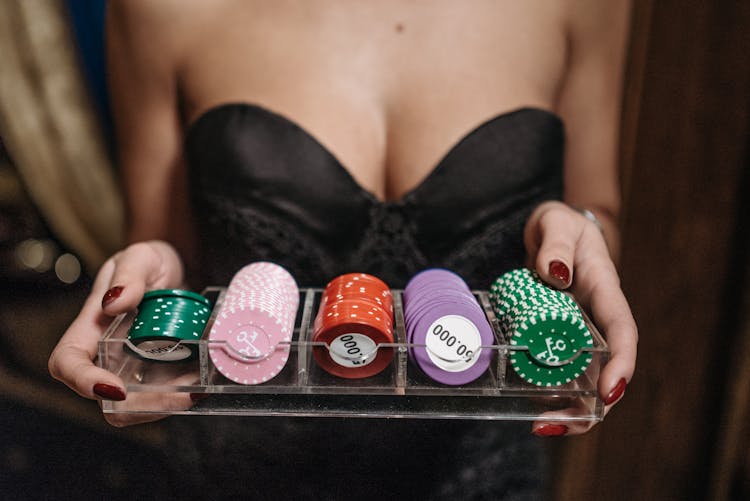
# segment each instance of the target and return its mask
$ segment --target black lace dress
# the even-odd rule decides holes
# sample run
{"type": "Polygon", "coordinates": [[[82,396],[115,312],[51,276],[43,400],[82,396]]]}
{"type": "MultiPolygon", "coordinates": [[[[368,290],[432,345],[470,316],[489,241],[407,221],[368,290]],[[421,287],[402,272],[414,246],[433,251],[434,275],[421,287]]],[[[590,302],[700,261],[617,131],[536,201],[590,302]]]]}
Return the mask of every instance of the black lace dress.
{"type": "MultiPolygon", "coordinates": [[[[474,288],[486,289],[497,275],[524,262],[522,229],[533,207],[542,201],[561,197],[564,132],[560,118],[544,109],[524,108],[497,116],[476,128],[455,145],[421,184],[397,201],[382,202],[362,188],[330,152],[293,121],[256,105],[235,102],[210,109],[191,126],[185,139],[192,194],[200,236],[201,270],[207,283],[226,285],[237,270],[255,260],[271,260],[290,270],[300,286],[322,286],[339,274],[355,271],[373,273],[394,288],[402,288],[414,273],[434,265],[455,270],[474,288]]],[[[189,484],[251,499],[373,499],[388,495],[411,499],[538,499],[544,475],[539,443],[530,434],[530,423],[384,419],[173,417],[182,459],[191,466],[189,484]]]]}

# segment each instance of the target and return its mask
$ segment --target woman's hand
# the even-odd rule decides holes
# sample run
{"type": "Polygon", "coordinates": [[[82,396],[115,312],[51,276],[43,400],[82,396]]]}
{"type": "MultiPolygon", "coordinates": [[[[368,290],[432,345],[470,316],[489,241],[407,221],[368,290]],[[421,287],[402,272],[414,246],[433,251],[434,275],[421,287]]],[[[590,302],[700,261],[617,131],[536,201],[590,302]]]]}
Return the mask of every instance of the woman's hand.
{"type": "MultiPolygon", "coordinates": [[[[90,294],[81,311],[62,337],[50,357],[48,366],[50,374],[84,397],[91,399],[125,400],[127,396],[124,383],[119,377],[95,365],[93,361],[97,353],[98,342],[115,315],[136,309],[146,290],[181,287],[183,283],[183,268],[179,256],[169,244],[159,241],[150,241],[131,245],[108,260],[99,271],[90,294]]],[[[113,425],[120,426],[158,419],[160,416],[116,414],[108,414],[104,417],[113,425]]],[[[189,394],[171,394],[156,404],[162,409],[189,408],[192,404],[189,394]]]]}
{"type": "MultiPolygon", "coordinates": [[[[582,307],[591,313],[593,321],[608,341],[611,352],[611,358],[599,375],[598,392],[605,405],[604,415],[618,402],[634,373],[638,338],[637,328],[629,307],[620,286],[620,281],[600,228],[577,211],[560,202],[545,202],[536,208],[527,222],[524,238],[530,261],[529,266],[535,268],[544,281],[556,288],[570,290],[582,307]]],[[[594,425],[589,422],[554,422],[553,412],[549,421],[536,421],[533,426],[533,433],[542,436],[585,433],[594,425]]]]}

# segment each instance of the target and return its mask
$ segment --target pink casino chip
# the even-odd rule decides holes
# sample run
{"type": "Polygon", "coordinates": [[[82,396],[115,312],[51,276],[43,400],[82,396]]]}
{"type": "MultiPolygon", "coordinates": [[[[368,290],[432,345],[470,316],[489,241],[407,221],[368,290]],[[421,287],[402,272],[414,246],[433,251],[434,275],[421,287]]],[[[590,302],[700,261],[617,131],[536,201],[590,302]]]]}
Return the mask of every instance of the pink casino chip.
{"type": "Polygon", "coordinates": [[[289,356],[289,347],[288,343],[291,339],[291,327],[285,327],[271,314],[264,310],[245,307],[219,313],[209,336],[209,354],[217,370],[228,379],[240,384],[252,385],[265,383],[277,375],[284,368],[289,356]]]}
{"type": "Polygon", "coordinates": [[[281,372],[288,360],[290,347],[299,300],[299,292],[295,281],[285,269],[272,263],[262,262],[249,265],[240,270],[231,281],[209,335],[209,355],[217,370],[228,379],[239,384],[252,385],[265,383],[281,372]]]}

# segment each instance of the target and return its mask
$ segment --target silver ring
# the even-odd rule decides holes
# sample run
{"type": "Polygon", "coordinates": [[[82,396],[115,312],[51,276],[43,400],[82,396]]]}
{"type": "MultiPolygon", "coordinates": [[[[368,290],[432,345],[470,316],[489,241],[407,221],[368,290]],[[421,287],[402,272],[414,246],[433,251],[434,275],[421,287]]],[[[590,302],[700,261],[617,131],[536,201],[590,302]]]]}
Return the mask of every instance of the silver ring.
{"type": "Polygon", "coordinates": [[[604,230],[602,224],[593,212],[585,208],[575,208],[581,214],[588,220],[596,225],[600,232],[604,233],[604,230]]]}

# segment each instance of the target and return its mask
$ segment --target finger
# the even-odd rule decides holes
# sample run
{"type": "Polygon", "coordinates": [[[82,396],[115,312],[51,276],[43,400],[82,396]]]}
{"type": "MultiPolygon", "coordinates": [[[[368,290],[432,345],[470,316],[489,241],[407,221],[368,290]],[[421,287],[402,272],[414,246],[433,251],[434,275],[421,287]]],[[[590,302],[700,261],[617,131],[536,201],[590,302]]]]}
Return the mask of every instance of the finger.
{"type": "Polygon", "coordinates": [[[108,283],[114,269],[114,264],[110,259],[102,267],[94,283],[92,290],[83,307],[81,312],[62,337],[50,357],[48,364],[48,369],[51,375],[65,384],[82,396],[93,399],[108,396],[112,398],[125,398],[124,386],[120,378],[94,365],[93,360],[96,355],[99,339],[112,319],[103,314],[98,300],[108,283]],[[96,394],[97,388],[102,394],[96,394]]]}
{"type": "Polygon", "coordinates": [[[578,218],[568,208],[562,210],[548,210],[539,216],[537,223],[540,244],[535,259],[535,267],[541,278],[547,283],[561,289],[567,288],[572,284],[573,278],[576,247],[581,235],[583,226],[578,218]]]}
{"type": "Polygon", "coordinates": [[[605,408],[600,419],[594,419],[597,403],[594,398],[580,396],[567,398],[563,398],[559,397],[537,398],[533,399],[550,410],[541,413],[532,424],[532,433],[541,437],[549,437],[567,435],[576,435],[586,433],[601,420],[606,416],[607,408],[605,408]]]}
{"type": "Polygon", "coordinates": [[[595,270],[585,270],[581,273],[588,275],[584,281],[592,280],[594,284],[587,295],[594,322],[607,340],[611,354],[611,358],[601,372],[598,383],[598,391],[606,406],[610,406],[621,398],[634,373],[637,354],[638,333],[636,325],[626,299],[620,288],[616,272],[612,266],[602,266],[595,270]]]}
{"type": "Polygon", "coordinates": [[[100,399],[105,398],[113,400],[124,400],[126,396],[125,386],[120,378],[94,364],[89,349],[70,343],[63,343],[57,347],[50,358],[49,371],[52,376],[65,384],[81,396],[91,399],[100,399]]]}
{"type": "MultiPolygon", "coordinates": [[[[184,392],[161,393],[157,392],[130,392],[126,400],[112,403],[111,410],[104,412],[105,420],[110,424],[117,427],[122,427],[156,421],[177,413],[183,413],[192,407],[195,403],[190,393],[184,392]]],[[[169,383],[174,386],[188,386],[196,383],[195,374],[190,373],[175,379],[169,383]]]]}
{"type": "Polygon", "coordinates": [[[596,424],[604,419],[617,401],[609,405],[605,405],[602,414],[601,419],[597,421],[585,419],[592,414],[592,410],[588,408],[583,400],[579,398],[569,408],[542,413],[532,424],[532,433],[541,437],[547,437],[569,435],[578,435],[586,433],[592,429],[596,424]],[[581,419],[572,420],[577,417],[581,419]]]}
{"type": "Polygon", "coordinates": [[[532,423],[532,433],[541,437],[550,437],[574,435],[579,435],[588,432],[598,422],[587,419],[591,414],[591,409],[587,408],[583,401],[579,400],[570,408],[560,410],[545,412],[537,420],[532,423]]]}
{"type": "Polygon", "coordinates": [[[542,237],[538,222],[541,216],[551,209],[555,208],[558,202],[546,202],[539,205],[531,214],[524,228],[524,232],[523,236],[525,248],[530,261],[529,267],[533,268],[536,257],[538,253],[542,237]]]}
{"type": "Polygon", "coordinates": [[[194,403],[189,393],[143,393],[131,392],[126,400],[115,404],[116,411],[104,413],[105,420],[110,424],[116,427],[122,427],[151,422],[163,419],[177,413],[182,413],[192,407],[194,403]]]}
{"type": "Polygon", "coordinates": [[[76,346],[88,354],[91,359],[96,355],[96,343],[111,321],[111,317],[102,313],[100,300],[114,272],[114,262],[110,258],[102,267],[97,275],[91,290],[79,314],[61,338],[58,347],[70,345],[76,346]]]}
{"type": "Polygon", "coordinates": [[[143,297],[143,293],[150,287],[154,287],[168,282],[168,275],[163,258],[158,247],[151,242],[132,244],[114,257],[115,267],[106,292],[102,294],[102,300],[101,307],[103,311],[113,316],[135,308],[143,297]]]}
{"type": "MultiPolygon", "coordinates": [[[[601,328],[604,332],[611,351],[611,358],[601,372],[598,383],[598,391],[605,405],[611,405],[617,402],[624,394],[627,385],[632,378],[635,368],[635,362],[637,355],[637,345],[638,335],[634,320],[629,312],[601,320],[601,328]]],[[[596,305],[593,309],[596,318],[596,305]]]]}

